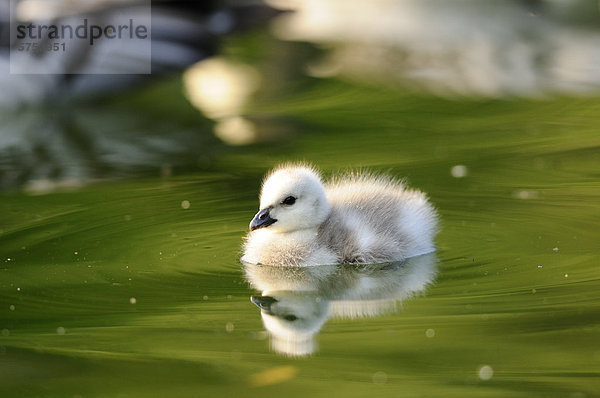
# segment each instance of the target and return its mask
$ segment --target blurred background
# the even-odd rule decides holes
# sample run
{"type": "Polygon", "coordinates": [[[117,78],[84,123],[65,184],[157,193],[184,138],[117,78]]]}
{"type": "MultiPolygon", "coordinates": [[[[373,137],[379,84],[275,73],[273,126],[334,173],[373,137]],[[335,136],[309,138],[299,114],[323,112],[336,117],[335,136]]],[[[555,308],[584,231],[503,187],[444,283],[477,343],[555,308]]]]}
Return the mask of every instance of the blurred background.
{"type": "MultiPolygon", "coordinates": [[[[45,52],[16,53],[25,41],[9,34],[11,23],[74,24],[84,17],[103,27],[147,10],[147,0],[0,0],[0,397],[272,396],[305,397],[358,396],[463,397],[595,397],[600,389],[599,204],[600,192],[600,15],[598,0],[327,0],[151,1],[151,60],[135,44],[101,39],[93,47],[73,45],[73,51],[59,60],[45,52]],[[260,284],[251,285],[239,260],[243,237],[256,210],[261,179],[268,169],[284,161],[309,161],[327,178],[343,170],[362,168],[392,175],[427,193],[440,214],[437,257],[426,267],[419,265],[406,295],[380,288],[372,295],[386,310],[366,312],[352,285],[334,284],[341,274],[323,279],[323,292],[300,294],[280,293],[304,312],[314,311],[305,345],[296,347],[270,330],[249,296],[262,294],[260,284]],[[26,74],[30,66],[60,73],[26,74]],[[152,73],[138,75],[149,63],[152,73]],[[334,311],[341,300],[345,311],[334,311]]],[[[382,284],[363,283],[365,290],[403,279],[390,270],[379,273],[382,284]]],[[[282,285],[292,286],[301,273],[285,273],[282,285]]],[[[362,271],[344,281],[363,280],[362,271]]]]}
{"type": "MultiPolygon", "coordinates": [[[[595,0],[558,1],[554,0],[476,1],[399,0],[353,1],[270,0],[263,1],[152,1],[152,75],[121,74],[145,61],[119,41],[102,41],[94,48],[81,48],[64,65],[64,74],[30,75],[9,74],[9,48],[19,46],[19,40],[9,38],[9,1],[4,0],[0,8],[0,188],[47,189],[59,185],[80,185],[98,179],[144,175],[162,175],[207,169],[230,153],[252,153],[257,145],[291,143],[296,135],[312,133],[300,113],[329,95],[334,102],[348,102],[375,118],[386,117],[365,96],[389,98],[388,106],[415,95],[457,101],[481,101],[595,96],[600,85],[600,23],[598,4],[595,0]],[[111,74],[89,74],[100,68],[112,68],[111,74]]],[[[69,22],[86,15],[107,24],[121,12],[132,13],[141,4],[133,0],[111,1],[17,0],[13,20],[46,23],[69,22]]],[[[35,64],[51,63],[49,55],[33,55],[35,64]]],[[[407,109],[399,104],[398,113],[407,109]]]]}

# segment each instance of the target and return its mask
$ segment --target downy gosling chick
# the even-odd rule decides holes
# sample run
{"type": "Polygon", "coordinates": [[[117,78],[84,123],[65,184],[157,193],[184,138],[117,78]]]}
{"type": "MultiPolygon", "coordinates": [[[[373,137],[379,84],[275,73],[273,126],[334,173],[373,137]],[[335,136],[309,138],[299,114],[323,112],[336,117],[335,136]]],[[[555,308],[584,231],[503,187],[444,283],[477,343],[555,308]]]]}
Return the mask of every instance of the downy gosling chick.
{"type": "Polygon", "coordinates": [[[407,258],[435,251],[433,239],[436,232],[437,220],[436,212],[423,192],[408,189],[400,182],[394,178],[366,173],[347,174],[323,184],[319,173],[312,167],[305,165],[283,165],[271,171],[263,182],[260,198],[260,210],[251,221],[249,234],[245,238],[242,261],[247,263],[283,266],[305,266],[347,263],[377,263],[403,260],[407,258]]]}

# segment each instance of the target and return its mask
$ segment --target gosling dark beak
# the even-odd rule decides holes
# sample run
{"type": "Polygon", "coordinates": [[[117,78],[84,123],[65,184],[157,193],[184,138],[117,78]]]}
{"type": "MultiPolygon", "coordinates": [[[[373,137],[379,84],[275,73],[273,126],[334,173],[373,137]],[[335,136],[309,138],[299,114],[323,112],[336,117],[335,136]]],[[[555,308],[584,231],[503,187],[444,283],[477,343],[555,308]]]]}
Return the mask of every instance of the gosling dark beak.
{"type": "Polygon", "coordinates": [[[249,226],[251,231],[271,225],[278,220],[270,217],[270,208],[266,208],[259,211],[251,221],[249,226]]]}
{"type": "Polygon", "coordinates": [[[277,300],[272,297],[268,296],[251,296],[250,298],[251,302],[257,306],[263,311],[268,314],[272,314],[271,310],[271,306],[272,304],[277,302],[277,300]]]}

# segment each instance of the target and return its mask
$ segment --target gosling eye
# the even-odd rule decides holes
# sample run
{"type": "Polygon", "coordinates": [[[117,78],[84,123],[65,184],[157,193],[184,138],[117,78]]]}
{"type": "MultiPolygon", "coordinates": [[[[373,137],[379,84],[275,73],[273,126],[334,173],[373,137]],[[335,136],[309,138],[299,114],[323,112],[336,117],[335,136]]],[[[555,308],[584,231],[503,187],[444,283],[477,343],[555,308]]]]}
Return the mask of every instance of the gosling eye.
{"type": "Polygon", "coordinates": [[[287,205],[289,206],[293,205],[296,201],[296,198],[293,196],[288,196],[281,202],[283,205],[287,205]]]}
{"type": "Polygon", "coordinates": [[[285,318],[284,319],[288,321],[294,321],[298,318],[294,315],[287,315],[283,317],[285,318]]]}

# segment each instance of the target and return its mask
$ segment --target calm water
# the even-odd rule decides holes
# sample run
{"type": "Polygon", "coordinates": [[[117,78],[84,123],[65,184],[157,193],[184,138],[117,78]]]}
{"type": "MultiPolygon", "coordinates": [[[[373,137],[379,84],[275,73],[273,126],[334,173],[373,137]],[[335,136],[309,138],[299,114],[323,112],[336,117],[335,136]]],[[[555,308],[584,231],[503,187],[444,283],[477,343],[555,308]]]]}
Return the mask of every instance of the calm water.
{"type": "MultiPolygon", "coordinates": [[[[231,149],[206,137],[206,153],[213,154],[199,166],[180,169],[164,176],[99,182],[82,187],[36,195],[12,190],[0,196],[0,395],[4,397],[46,396],[75,397],[199,396],[338,396],[551,397],[594,397],[600,389],[600,308],[599,277],[600,169],[599,98],[527,100],[447,100],[332,80],[310,80],[285,95],[266,96],[252,104],[251,114],[285,124],[294,137],[278,142],[231,149]],[[257,208],[260,179],[269,167],[286,160],[308,160],[329,174],[349,168],[365,167],[406,178],[409,185],[427,191],[442,217],[436,257],[397,268],[321,269],[319,275],[277,275],[244,268],[239,261],[241,240],[257,208]],[[315,317],[302,347],[284,348],[265,330],[259,309],[249,299],[263,289],[247,282],[247,274],[273,284],[301,308],[313,303],[315,317]],[[368,276],[376,288],[372,296],[356,298],[352,282],[368,276]],[[295,285],[318,284],[318,293],[294,294],[295,285]],[[298,358],[280,354],[292,350],[314,353],[298,358]]],[[[129,113],[153,108],[152,99],[181,90],[178,80],[143,91],[129,113]]],[[[167,126],[175,126],[191,108],[159,115],[167,126]]],[[[209,136],[209,130],[200,128],[197,134],[209,136]]]]}

